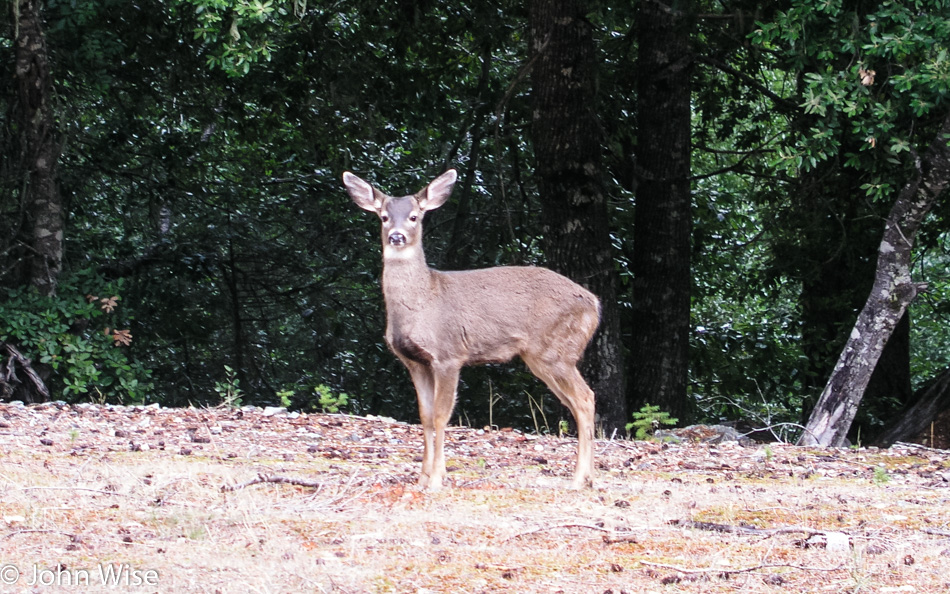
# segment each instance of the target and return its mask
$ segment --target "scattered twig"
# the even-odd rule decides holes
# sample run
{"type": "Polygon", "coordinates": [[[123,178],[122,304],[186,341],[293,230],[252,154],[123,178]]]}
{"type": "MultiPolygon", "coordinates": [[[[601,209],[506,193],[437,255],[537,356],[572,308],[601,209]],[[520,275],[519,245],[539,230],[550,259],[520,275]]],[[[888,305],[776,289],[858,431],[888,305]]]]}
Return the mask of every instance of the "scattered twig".
{"type": "Polygon", "coordinates": [[[608,545],[616,544],[633,543],[637,543],[639,542],[636,536],[631,534],[630,535],[618,536],[608,535],[604,534],[602,538],[604,543],[608,545]]]}
{"type": "MultiPolygon", "coordinates": [[[[639,452],[644,452],[643,448],[628,443],[624,440],[620,439],[621,440],[611,440],[604,442],[604,447],[602,451],[606,451],[609,446],[615,446],[627,450],[639,452]]],[[[605,440],[597,440],[602,442],[605,440]]],[[[651,451],[646,453],[652,453],[651,451]]]]}
{"type": "Polygon", "coordinates": [[[542,532],[564,528],[580,528],[594,530],[607,533],[614,533],[613,530],[593,525],[577,523],[566,523],[541,527],[531,530],[513,535],[503,541],[506,542],[525,536],[542,532]]]}
{"type": "Polygon", "coordinates": [[[89,488],[77,487],[42,486],[32,486],[30,487],[24,487],[19,489],[20,491],[39,490],[55,490],[78,491],[90,492],[100,494],[114,496],[131,497],[128,495],[115,491],[101,490],[89,488]]]}
{"type": "Polygon", "coordinates": [[[277,476],[272,476],[259,473],[256,477],[245,482],[234,485],[223,485],[220,490],[226,492],[239,490],[257,484],[266,483],[287,484],[318,489],[323,486],[321,482],[289,477],[277,476]]]}
{"type": "Polygon", "coordinates": [[[480,477],[474,479],[463,482],[456,484],[456,488],[460,489],[469,488],[473,488],[484,483],[493,481],[488,477],[480,477]]]}
{"type": "Polygon", "coordinates": [[[949,450],[929,447],[918,444],[898,441],[891,445],[893,446],[898,446],[907,448],[918,449],[936,453],[945,454],[943,455],[950,454],[949,450]]]}
{"type": "Polygon", "coordinates": [[[930,528],[922,528],[921,531],[927,534],[937,536],[950,537],[950,531],[930,528]]]}
{"type": "Polygon", "coordinates": [[[356,480],[360,473],[358,469],[352,472],[349,479],[342,489],[342,494],[328,502],[328,505],[335,506],[339,508],[344,508],[345,504],[359,497],[368,491],[370,486],[366,486],[361,490],[351,494],[350,490],[356,482],[356,480]]]}
{"type": "Polygon", "coordinates": [[[496,570],[505,573],[513,573],[525,570],[523,566],[514,566],[498,564],[481,563],[477,563],[473,566],[477,569],[488,570],[496,570]]]}
{"type": "Polygon", "coordinates": [[[59,530],[49,529],[19,529],[6,534],[1,538],[7,539],[21,534],[40,533],[62,534],[63,535],[75,539],[75,535],[71,533],[59,530]]]}

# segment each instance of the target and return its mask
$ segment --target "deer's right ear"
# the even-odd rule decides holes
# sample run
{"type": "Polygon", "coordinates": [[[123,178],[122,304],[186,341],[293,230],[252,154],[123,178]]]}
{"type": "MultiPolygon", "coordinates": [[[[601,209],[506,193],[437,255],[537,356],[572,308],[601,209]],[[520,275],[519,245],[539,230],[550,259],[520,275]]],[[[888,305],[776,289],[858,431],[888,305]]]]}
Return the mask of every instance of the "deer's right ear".
{"type": "Polygon", "coordinates": [[[455,169],[449,169],[429,184],[423,192],[423,197],[420,201],[420,207],[425,211],[433,210],[443,205],[450,196],[457,178],[457,173],[455,169]]]}
{"type": "Polygon", "coordinates": [[[343,173],[343,182],[352,200],[361,208],[371,212],[378,213],[382,206],[381,201],[377,199],[373,188],[370,184],[348,171],[343,173]]]}

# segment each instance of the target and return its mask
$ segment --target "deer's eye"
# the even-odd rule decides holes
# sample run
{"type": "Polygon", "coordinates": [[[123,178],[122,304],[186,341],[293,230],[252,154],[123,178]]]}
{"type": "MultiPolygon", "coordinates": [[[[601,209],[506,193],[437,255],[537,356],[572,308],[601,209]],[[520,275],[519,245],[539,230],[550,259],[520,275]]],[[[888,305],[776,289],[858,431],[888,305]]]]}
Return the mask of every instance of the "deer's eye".
{"type": "Polygon", "coordinates": [[[409,218],[410,221],[412,222],[416,222],[418,217],[416,216],[418,215],[411,215],[409,218]]]}
{"type": "Polygon", "coordinates": [[[389,216],[384,214],[380,216],[382,222],[384,223],[388,222],[389,218],[389,216]]]}

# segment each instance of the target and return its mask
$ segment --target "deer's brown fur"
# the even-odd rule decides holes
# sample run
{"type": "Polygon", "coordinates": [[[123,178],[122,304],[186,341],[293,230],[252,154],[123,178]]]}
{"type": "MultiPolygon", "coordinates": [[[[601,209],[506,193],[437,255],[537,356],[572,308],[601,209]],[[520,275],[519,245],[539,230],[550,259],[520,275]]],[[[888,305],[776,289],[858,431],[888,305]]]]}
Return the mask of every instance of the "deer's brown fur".
{"type": "Polygon", "coordinates": [[[573,486],[579,488],[591,485],[593,461],[594,395],[576,367],[599,323],[599,301],[591,292],[555,272],[539,267],[499,267],[467,271],[443,272],[428,268],[422,247],[422,222],[425,212],[439,207],[449,198],[457,173],[450,169],[415,195],[396,198],[387,195],[347,171],[342,178],[353,201],[363,209],[376,213],[382,221],[383,265],[382,285],[387,314],[386,342],[408,369],[415,385],[426,444],[419,484],[433,490],[440,488],[446,472],[443,448],[444,430],[454,407],[460,367],[467,365],[506,361],[520,355],[533,374],[540,378],[573,413],[578,427],[578,452],[573,486]]]}

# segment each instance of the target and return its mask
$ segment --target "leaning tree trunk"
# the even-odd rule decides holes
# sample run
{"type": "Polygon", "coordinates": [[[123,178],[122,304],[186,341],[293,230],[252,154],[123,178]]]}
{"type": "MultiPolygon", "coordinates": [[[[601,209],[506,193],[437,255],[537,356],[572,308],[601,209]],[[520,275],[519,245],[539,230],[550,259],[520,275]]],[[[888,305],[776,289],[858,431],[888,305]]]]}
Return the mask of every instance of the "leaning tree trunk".
{"type": "Polygon", "coordinates": [[[546,254],[552,267],[585,286],[600,297],[602,309],[601,324],[585,357],[584,370],[596,395],[598,423],[609,434],[614,430],[623,431],[627,420],[623,357],[614,255],[610,239],[608,210],[601,177],[602,130],[595,110],[595,48],[584,2],[576,0],[533,0],[530,4],[531,41],[533,52],[540,53],[532,71],[532,90],[534,113],[531,129],[537,166],[537,177],[541,198],[546,254]]]}
{"type": "Polygon", "coordinates": [[[639,43],[637,160],[639,184],[637,188],[634,225],[633,296],[630,382],[633,407],[651,404],[683,421],[690,415],[687,395],[691,273],[690,267],[691,209],[690,159],[691,151],[691,63],[689,20],[689,2],[677,3],[671,8],[658,2],[640,2],[637,33],[639,43]]]}
{"type": "Polygon", "coordinates": [[[56,181],[56,173],[61,147],[52,106],[52,85],[45,37],[40,10],[40,0],[14,0],[13,5],[17,34],[15,55],[18,95],[16,120],[20,139],[20,170],[23,177],[23,203],[30,215],[30,223],[32,228],[30,265],[28,271],[28,282],[44,295],[51,295],[55,293],[62,262],[64,217],[62,201],[56,181]]]}
{"type": "Polygon", "coordinates": [[[886,220],[883,238],[880,243],[874,284],[841,355],[807,423],[799,444],[804,445],[840,446],[845,444],[846,437],[872,374],[888,339],[909,305],[924,285],[915,283],[911,280],[911,254],[916,235],[927,213],[950,182],[950,114],[947,114],[935,138],[922,156],[915,158],[915,175],[902,189],[886,220]]]}

